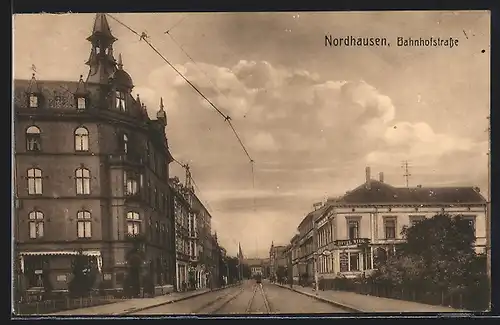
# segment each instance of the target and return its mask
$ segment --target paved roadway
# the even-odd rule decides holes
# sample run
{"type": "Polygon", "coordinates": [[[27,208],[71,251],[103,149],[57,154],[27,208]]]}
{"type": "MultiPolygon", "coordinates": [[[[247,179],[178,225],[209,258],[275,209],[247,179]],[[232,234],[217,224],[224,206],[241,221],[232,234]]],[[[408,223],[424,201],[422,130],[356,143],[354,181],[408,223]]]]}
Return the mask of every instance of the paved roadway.
{"type": "Polygon", "coordinates": [[[180,314],[212,314],[216,315],[241,314],[290,314],[313,313],[346,313],[346,311],[327,303],[315,299],[299,293],[267,283],[257,284],[253,281],[246,281],[239,287],[234,287],[209,293],[182,301],[148,309],[130,315],[157,315],[180,314]]]}

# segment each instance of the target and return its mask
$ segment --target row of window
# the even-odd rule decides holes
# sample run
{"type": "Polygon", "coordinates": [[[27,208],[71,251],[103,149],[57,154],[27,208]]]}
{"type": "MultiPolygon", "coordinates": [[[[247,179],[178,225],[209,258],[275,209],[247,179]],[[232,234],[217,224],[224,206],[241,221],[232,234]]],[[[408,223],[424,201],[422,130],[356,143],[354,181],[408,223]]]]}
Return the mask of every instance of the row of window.
{"type": "MultiPolygon", "coordinates": [[[[115,91],[115,107],[123,112],[127,112],[126,97],[126,93],[121,91],[115,91]]],[[[34,93],[29,94],[29,108],[38,108],[40,104],[39,95],[34,93]]],[[[87,103],[86,97],[79,96],[76,99],[77,110],[82,110],[86,109],[87,103]]],[[[55,96],[54,101],[56,108],[62,108],[63,99],[62,96],[55,96]]]]}
{"type": "MultiPolygon", "coordinates": [[[[40,168],[31,168],[27,170],[27,187],[29,195],[39,195],[43,194],[43,179],[44,179],[42,171],[40,168]]],[[[75,175],[76,195],[90,195],[90,189],[91,175],[89,170],[83,167],[75,169],[75,175]]]]}
{"type": "MultiPolygon", "coordinates": [[[[29,237],[33,239],[44,238],[44,224],[45,218],[43,212],[37,210],[29,212],[29,237]]],[[[88,238],[92,238],[92,221],[91,212],[84,210],[77,212],[77,237],[81,239],[88,238]]],[[[127,230],[127,234],[132,235],[137,235],[141,233],[141,219],[139,213],[132,211],[126,213],[127,230]]],[[[158,232],[166,233],[165,225],[162,225],[161,230],[157,221],[156,224],[157,233],[158,232]]]]}
{"type": "MultiPolygon", "coordinates": [[[[39,95],[32,93],[29,96],[29,103],[28,103],[30,108],[38,108],[40,104],[39,95]]],[[[84,97],[77,97],[76,100],[77,110],[82,110],[86,109],[86,98],[84,97]]],[[[54,99],[54,104],[55,108],[63,108],[63,106],[64,100],[62,96],[55,96],[54,99]]]]}
{"type": "MultiPolygon", "coordinates": [[[[396,217],[392,217],[390,218],[385,218],[383,227],[384,231],[384,239],[397,239],[397,228],[396,217]]],[[[319,247],[325,246],[325,245],[334,241],[333,234],[333,224],[329,227],[322,227],[318,233],[318,239],[319,247]]],[[[355,239],[359,238],[360,230],[360,222],[357,220],[348,220],[347,231],[348,239],[355,239]]],[[[425,220],[425,216],[410,216],[410,226],[413,226],[419,222],[425,220]]],[[[475,216],[462,216],[467,220],[468,220],[472,228],[475,229],[475,216]]]]}
{"type": "MultiPolygon", "coordinates": [[[[26,151],[42,151],[41,130],[39,127],[35,125],[30,125],[26,130],[26,151]]],[[[74,132],[74,147],[75,151],[80,152],[89,152],[89,132],[87,128],[81,126],[76,128],[74,132]]],[[[123,134],[122,144],[124,153],[127,153],[128,149],[128,136],[125,134],[123,134]]]]}
{"type": "MultiPolygon", "coordinates": [[[[31,211],[29,214],[29,236],[31,239],[44,238],[44,222],[45,218],[43,212],[39,211],[31,211]]],[[[77,212],[77,238],[92,238],[92,227],[91,212],[83,210],[77,212]]]]}
{"type": "MultiPolygon", "coordinates": [[[[35,125],[31,125],[26,130],[26,151],[41,151],[42,149],[41,129],[35,125]]],[[[77,127],[74,132],[74,150],[77,152],[89,152],[89,130],[83,126],[77,127]]],[[[149,142],[146,142],[146,152],[145,157],[148,164],[151,160],[153,163],[152,167],[155,173],[159,174],[160,178],[167,175],[167,167],[160,155],[156,156],[154,150],[150,150],[149,142]]],[[[120,138],[120,149],[125,154],[129,153],[129,136],[125,133],[121,133],[120,138]]]]}
{"type": "MultiPolygon", "coordinates": [[[[78,195],[91,195],[91,174],[89,169],[82,167],[78,167],[74,173],[76,193],[78,195]]],[[[44,179],[42,170],[39,168],[31,168],[27,170],[27,185],[28,195],[43,195],[43,181],[44,179]]],[[[161,193],[161,200],[157,189],[149,184],[149,188],[151,189],[150,198],[154,207],[165,211],[168,204],[168,197],[161,193]]],[[[133,177],[125,173],[125,195],[134,195],[138,193],[138,181],[133,177]]],[[[142,176],[141,174],[139,182],[142,188],[142,176]]]]}

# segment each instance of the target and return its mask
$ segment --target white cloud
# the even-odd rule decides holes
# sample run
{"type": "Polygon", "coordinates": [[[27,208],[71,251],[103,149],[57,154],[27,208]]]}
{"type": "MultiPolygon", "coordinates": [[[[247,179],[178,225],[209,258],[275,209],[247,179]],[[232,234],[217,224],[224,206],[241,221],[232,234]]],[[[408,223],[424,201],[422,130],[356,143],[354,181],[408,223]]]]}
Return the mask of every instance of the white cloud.
{"type": "Polygon", "coordinates": [[[258,133],[254,134],[249,137],[248,145],[255,151],[276,151],[281,149],[281,148],[271,133],[263,131],[259,131],[258,133]]]}
{"type": "MultiPolygon", "coordinates": [[[[268,62],[240,60],[234,67],[220,67],[203,63],[179,65],[175,67],[183,74],[224,113],[228,113],[235,120],[242,121],[237,127],[244,129],[246,145],[256,152],[279,152],[282,159],[287,159],[287,153],[310,151],[310,155],[321,154],[327,159],[335,154],[345,158],[357,159],[362,158],[368,163],[394,164],[401,159],[425,160],[426,165],[436,163],[442,155],[459,151],[470,151],[475,144],[470,139],[460,138],[450,134],[437,133],[425,122],[395,121],[396,109],[390,98],[365,81],[321,80],[319,76],[304,70],[288,70],[275,67],[268,62]],[[324,150],[332,151],[325,155],[324,150]]],[[[186,112],[176,122],[179,126],[189,120],[191,127],[196,123],[210,127],[209,123],[199,109],[203,107],[208,110],[212,110],[209,104],[191,89],[168,65],[152,72],[149,77],[149,88],[135,89],[145,94],[144,101],[156,111],[159,96],[165,96],[166,107],[173,107],[172,113],[186,112]],[[148,104],[146,97],[155,97],[155,103],[148,104]]]]}

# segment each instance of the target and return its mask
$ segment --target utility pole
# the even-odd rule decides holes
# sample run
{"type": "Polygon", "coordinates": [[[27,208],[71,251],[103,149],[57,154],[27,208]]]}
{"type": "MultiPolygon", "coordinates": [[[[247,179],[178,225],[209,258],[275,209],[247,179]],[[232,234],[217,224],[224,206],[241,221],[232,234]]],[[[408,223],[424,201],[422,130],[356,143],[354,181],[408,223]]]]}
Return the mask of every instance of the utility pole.
{"type": "Polygon", "coordinates": [[[491,283],[491,125],[490,116],[488,116],[488,126],[487,130],[488,134],[488,153],[487,151],[488,159],[488,196],[487,200],[486,223],[486,244],[485,251],[486,249],[487,267],[487,273],[489,288],[489,308],[491,311],[491,294],[492,290],[491,283]]]}
{"type": "Polygon", "coordinates": [[[189,189],[190,190],[192,190],[192,178],[190,170],[190,166],[187,164],[186,163],[183,167],[185,168],[185,187],[189,189]]]}
{"type": "Polygon", "coordinates": [[[409,177],[412,176],[409,172],[409,168],[408,161],[403,161],[402,164],[402,168],[404,168],[404,172],[403,177],[405,177],[406,185],[407,189],[409,186],[409,177]]]}

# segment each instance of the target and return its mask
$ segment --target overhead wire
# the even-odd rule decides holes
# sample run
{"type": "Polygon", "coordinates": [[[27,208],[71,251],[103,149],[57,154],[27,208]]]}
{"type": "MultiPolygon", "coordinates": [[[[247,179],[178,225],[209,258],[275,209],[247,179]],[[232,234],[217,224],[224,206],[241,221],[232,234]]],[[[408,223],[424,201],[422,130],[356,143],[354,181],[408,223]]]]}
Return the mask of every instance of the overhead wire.
{"type": "Polygon", "coordinates": [[[222,116],[229,125],[233,131],[237,138],[239,143],[250,161],[253,161],[242,141],[231,122],[231,117],[225,114],[208,98],[189,80],[177,69],[175,67],[156,47],[148,40],[149,36],[144,33],[140,34],[132,28],[110,14],[106,14],[111,18],[116,21],[123,26],[136,35],[140,37],[140,40],[142,40],[158,55],[178,74],[209,104],[218,114],[222,116]]]}
{"type": "MultiPolygon", "coordinates": [[[[140,34],[135,30],[112,15],[106,13],[107,17],[108,16],[134,34],[140,37],[140,40],[144,41],[150,48],[182,78],[189,85],[215,110],[218,114],[222,116],[225,122],[227,122],[233,133],[237,139],[239,144],[240,145],[251,164],[252,180],[253,187],[255,186],[254,161],[250,155],[239,135],[232,123],[229,115],[225,114],[208,98],[189,80],[151,43],[148,39],[150,37],[144,32],[140,34]]],[[[174,42],[175,42],[174,38],[170,35],[170,31],[175,27],[181,23],[186,17],[185,17],[173,25],[170,29],[165,32],[165,34],[169,34],[174,42]]],[[[197,65],[190,55],[181,47],[181,50],[193,61],[195,65],[197,65]]],[[[173,159],[178,163],[185,168],[186,166],[173,159]]],[[[255,207],[255,196],[254,198],[254,209],[255,207]]],[[[206,74],[203,72],[207,77],[211,81],[206,74]]]]}
{"type": "MultiPolygon", "coordinates": [[[[179,48],[193,63],[205,76],[211,84],[217,91],[218,93],[222,95],[227,99],[228,99],[226,95],[220,90],[212,79],[198,64],[190,54],[186,51],[182,45],[178,43],[174,37],[170,32],[185,19],[182,19],[164,33],[168,34],[170,38],[179,48]]],[[[238,141],[248,157],[250,158],[251,167],[252,185],[253,190],[255,191],[255,185],[254,160],[250,156],[245,147],[241,139],[235,129],[231,123],[228,123],[238,141]]],[[[255,196],[254,198],[253,204],[255,209],[255,196]]]]}

